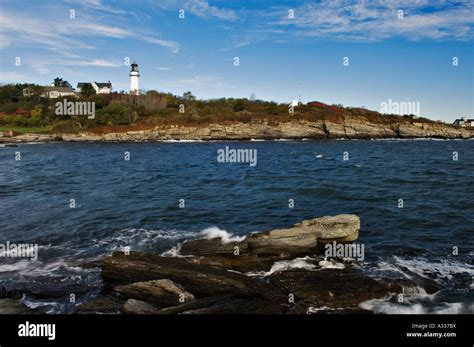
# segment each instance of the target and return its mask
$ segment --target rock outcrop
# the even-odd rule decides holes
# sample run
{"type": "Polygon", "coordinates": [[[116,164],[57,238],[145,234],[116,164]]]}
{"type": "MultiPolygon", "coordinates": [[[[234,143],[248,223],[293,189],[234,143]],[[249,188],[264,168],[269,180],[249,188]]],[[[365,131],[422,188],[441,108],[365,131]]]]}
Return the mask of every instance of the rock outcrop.
{"type": "Polygon", "coordinates": [[[218,256],[230,256],[234,255],[238,258],[242,256],[247,256],[246,261],[252,260],[254,256],[267,256],[285,259],[301,255],[313,254],[318,249],[318,243],[322,244],[335,241],[338,242],[351,242],[357,239],[360,228],[360,219],[357,215],[343,214],[335,216],[327,216],[303,221],[294,225],[293,227],[285,229],[278,229],[266,232],[252,234],[246,237],[243,241],[223,243],[220,238],[209,239],[203,239],[185,242],[181,247],[180,254],[185,255],[206,256],[213,255],[214,259],[218,256]]]}
{"type": "Polygon", "coordinates": [[[158,126],[145,130],[135,130],[117,133],[98,134],[87,132],[76,134],[22,134],[11,137],[0,137],[0,142],[42,142],[63,141],[70,142],[93,141],[154,141],[177,140],[239,140],[262,139],[334,139],[338,138],[355,139],[404,138],[425,138],[464,139],[474,137],[474,130],[462,128],[439,122],[408,121],[402,118],[397,122],[387,122],[373,123],[363,117],[345,116],[340,121],[318,120],[320,121],[295,120],[284,122],[271,122],[266,120],[243,123],[237,122],[230,124],[212,124],[200,126],[182,126],[178,125],[158,126]]]}

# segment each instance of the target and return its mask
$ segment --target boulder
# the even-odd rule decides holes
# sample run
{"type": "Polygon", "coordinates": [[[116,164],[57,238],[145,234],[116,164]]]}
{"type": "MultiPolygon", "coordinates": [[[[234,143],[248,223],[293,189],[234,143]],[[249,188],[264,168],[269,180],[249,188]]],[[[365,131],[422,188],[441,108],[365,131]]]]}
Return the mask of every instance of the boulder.
{"type": "Polygon", "coordinates": [[[251,254],[262,255],[278,255],[283,258],[292,256],[312,254],[317,250],[318,244],[323,244],[334,241],[341,242],[351,242],[357,239],[360,228],[360,219],[357,215],[344,214],[333,216],[327,216],[303,221],[288,229],[278,229],[267,232],[254,234],[247,237],[248,249],[251,254]]]}
{"type": "Polygon", "coordinates": [[[282,257],[287,257],[295,255],[310,253],[316,249],[318,243],[316,235],[312,229],[299,227],[284,229],[278,229],[267,232],[259,233],[251,235],[247,238],[249,253],[257,255],[278,255],[282,257]]]}
{"type": "Polygon", "coordinates": [[[305,220],[299,223],[295,224],[295,227],[299,227],[310,230],[315,233],[317,238],[320,243],[329,243],[334,241],[339,242],[350,242],[355,241],[358,237],[360,226],[360,219],[357,215],[349,214],[342,214],[334,216],[326,216],[309,220],[305,220]]]}
{"type": "Polygon", "coordinates": [[[194,296],[188,292],[181,286],[167,279],[163,279],[159,280],[154,280],[143,282],[139,282],[116,287],[113,289],[125,298],[131,298],[141,300],[161,306],[173,306],[178,304],[181,302],[186,302],[194,300],[194,296]]]}

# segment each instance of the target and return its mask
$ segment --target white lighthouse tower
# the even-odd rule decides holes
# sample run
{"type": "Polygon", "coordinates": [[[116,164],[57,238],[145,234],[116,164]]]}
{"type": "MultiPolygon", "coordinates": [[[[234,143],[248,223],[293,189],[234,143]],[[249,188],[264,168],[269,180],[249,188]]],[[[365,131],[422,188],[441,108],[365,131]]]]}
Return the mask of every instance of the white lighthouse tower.
{"type": "Polygon", "coordinates": [[[138,69],[138,63],[137,65],[135,61],[131,64],[130,77],[130,84],[131,82],[130,93],[132,95],[139,95],[139,77],[140,75],[138,69]]]}

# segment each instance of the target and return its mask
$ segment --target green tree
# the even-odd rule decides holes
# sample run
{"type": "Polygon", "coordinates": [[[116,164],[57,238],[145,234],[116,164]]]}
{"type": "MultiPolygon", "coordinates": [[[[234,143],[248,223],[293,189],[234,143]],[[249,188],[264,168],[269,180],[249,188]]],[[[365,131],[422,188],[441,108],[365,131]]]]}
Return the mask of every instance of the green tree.
{"type": "Polygon", "coordinates": [[[197,100],[196,99],[196,97],[189,91],[184,93],[183,94],[183,99],[189,101],[197,100]]]}
{"type": "Polygon", "coordinates": [[[233,107],[234,112],[236,112],[243,111],[245,108],[245,104],[243,100],[241,99],[239,99],[234,102],[233,107]]]}

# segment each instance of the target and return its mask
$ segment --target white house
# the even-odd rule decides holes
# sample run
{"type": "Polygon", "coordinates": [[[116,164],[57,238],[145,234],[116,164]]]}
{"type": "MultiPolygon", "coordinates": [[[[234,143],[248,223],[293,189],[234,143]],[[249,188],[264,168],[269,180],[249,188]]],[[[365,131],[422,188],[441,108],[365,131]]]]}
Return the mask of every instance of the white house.
{"type": "Polygon", "coordinates": [[[62,87],[46,86],[48,87],[43,87],[43,91],[40,96],[42,97],[51,98],[55,98],[67,96],[75,96],[75,94],[71,87],[62,87]]]}
{"type": "Polygon", "coordinates": [[[456,126],[465,127],[474,127],[474,119],[468,119],[465,117],[460,118],[462,119],[456,119],[453,124],[456,126]]]}
{"type": "Polygon", "coordinates": [[[80,82],[77,84],[76,91],[80,93],[84,85],[89,84],[92,86],[96,93],[97,94],[110,94],[112,91],[112,83],[109,81],[105,83],[95,82],[80,82]]]}

